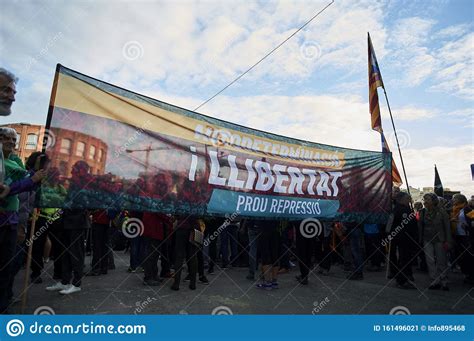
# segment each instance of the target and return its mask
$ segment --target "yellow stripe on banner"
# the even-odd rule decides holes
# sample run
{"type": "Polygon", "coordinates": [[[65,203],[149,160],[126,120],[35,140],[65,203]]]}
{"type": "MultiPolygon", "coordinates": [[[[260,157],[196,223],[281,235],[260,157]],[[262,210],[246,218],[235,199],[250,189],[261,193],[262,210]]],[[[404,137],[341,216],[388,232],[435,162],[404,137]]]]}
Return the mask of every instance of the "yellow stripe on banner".
{"type": "Polygon", "coordinates": [[[118,121],[158,133],[204,144],[212,145],[213,143],[203,135],[212,132],[217,133],[217,141],[221,138],[225,141],[227,136],[232,136],[233,145],[225,144],[218,148],[243,152],[261,157],[265,157],[283,161],[337,169],[343,168],[345,162],[344,153],[335,151],[315,148],[294,144],[289,144],[253,135],[211,124],[203,120],[194,119],[181,114],[160,108],[151,104],[145,103],[102,90],[71,76],[59,73],[54,106],[70,110],[118,121]],[[204,134],[195,133],[196,131],[200,131],[204,134]],[[239,147],[244,145],[246,149],[239,147]]]}

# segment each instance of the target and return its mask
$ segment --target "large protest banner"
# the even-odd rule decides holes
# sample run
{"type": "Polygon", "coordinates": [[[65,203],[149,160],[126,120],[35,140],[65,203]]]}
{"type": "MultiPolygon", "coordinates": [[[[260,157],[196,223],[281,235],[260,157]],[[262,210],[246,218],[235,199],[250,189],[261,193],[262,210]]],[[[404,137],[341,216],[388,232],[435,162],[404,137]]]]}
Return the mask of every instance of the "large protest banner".
{"type": "Polygon", "coordinates": [[[271,219],[301,219],[313,217],[331,220],[385,222],[391,207],[391,154],[342,148],[289,138],[223,121],[165,103],[109,84],[58,65],[53,86],[47,125],[46,153],[52,159],[48,181],[42,186],[39,207],[84,208],[108,208],[118,210],[151,211],[175,214],[216,215],[220,216],[236,213],[242,216],[271,219]]]}

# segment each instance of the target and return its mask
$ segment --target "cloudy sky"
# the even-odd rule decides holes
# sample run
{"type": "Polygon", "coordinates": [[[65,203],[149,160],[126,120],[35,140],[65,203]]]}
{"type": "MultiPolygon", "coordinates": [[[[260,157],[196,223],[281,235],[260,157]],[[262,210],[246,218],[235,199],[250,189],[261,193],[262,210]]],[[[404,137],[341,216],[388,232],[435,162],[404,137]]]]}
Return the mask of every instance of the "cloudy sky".
{"type": "MultiPolygon", "coordinates": [[[[367,53],[367,31],[371,34],[398,132],[410,185],[415,187],[434,186],[433,165],[437,164],[444,186],[472,195],[474,191],[469,165],[474,162],[473,102],[474,98],[474,38],[473,23],[474,3],[470,1],[394,1],[336,1],[329,8],[267,59],[220,95],[200,108],[199,112],[233,122],[283,135],[332,145],[380,151],[380,134],[371,130],[368,106],[367,53]]],[[[128,89],[192,110],[225,86],[287,37],[331,1],[89,1],[1,1],[2,5],[0,16],[0,65],[14,72],[20,78],[13,116],[0,119],[0,123],[23,122],[44,124],[55,67],[57,63],[128,89]]],[[[379,91],[384,128],[392,149],[396,150],[393,132],[383,94],[379,91]]],[[[394,154],[401,171],[400,159],[394,154]]]]}

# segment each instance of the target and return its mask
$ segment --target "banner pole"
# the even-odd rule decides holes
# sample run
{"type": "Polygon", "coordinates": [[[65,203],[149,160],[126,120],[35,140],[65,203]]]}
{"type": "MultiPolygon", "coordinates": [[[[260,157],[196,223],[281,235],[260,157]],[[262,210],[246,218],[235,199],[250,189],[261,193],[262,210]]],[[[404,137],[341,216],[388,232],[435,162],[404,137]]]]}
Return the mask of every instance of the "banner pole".
{"type": "Polygon", "coordinates": [[[38,208],[35,208],[33,212],[30,232],[28,241],[29,241],[26,263],[24,283],[22,294],[22,298],[21,313],[24,314],[27,301],[28,283],[29,274],[32,258],[33,239],[38,212],[38,208]]]}
{"type": "Polygon", "coordinates": [[[405,180],[407,187],[408,194],[411,196],[411,195],[408,182],[406,173],[403,159],[401,151],[397,134],[393,118],[392,114],[391,109],[386,91],[384,87],[383,86],[384,93],[388,108],[391,120],[392,126],[393,127],[396,140],[397,146],[399,153],[400,158],[401,160],[402,168],[404,175],[405,180]]]}

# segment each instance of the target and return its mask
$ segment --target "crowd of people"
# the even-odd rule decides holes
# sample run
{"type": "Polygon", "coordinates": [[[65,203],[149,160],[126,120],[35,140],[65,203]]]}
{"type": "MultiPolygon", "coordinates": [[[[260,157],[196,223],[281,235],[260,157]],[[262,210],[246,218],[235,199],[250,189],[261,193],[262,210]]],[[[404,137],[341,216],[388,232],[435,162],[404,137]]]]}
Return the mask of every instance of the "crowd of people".
{"type": "MultiPolygon", "coordinates": [[[[279,288],[278,278],[297,266],[300,270],[295,279],[297,285],[308,285],[312,274],[328,276],[334,263],[341,264],[347,273],[347,280],[364,280],[364,272],[387,271],[387,277],[403,290],[416,288],[413,267],[429,273],[431,290],[449,290],[448,274],[459,269],[465,276],[466,285],[474,286],[474,198],[468,200],[463,194],[456,194],[448,201],[432,193],[424,194],[422,202],[413,203],[409,194],[395,187],[392,192],[392,213],[386,225],[363,222],[314,221],[320,225],[313,234],[303,229],[306,220],[293,220],[289,221],[246,219],[236,215],[224,217],[173,216],[154,212],[117,211],[108,209],[92,210],[64,208],[43,208],[33,212],[35,192],[42,181],[58,187],[54,170],[48,172],[48,156],[39,152],[33,153],[24,164],[14,153],[17,134],[12,128],[0,128],[5,171],[0,188],[0,311],[6,314],[15,302],[13,287],[15,277],[24,265],[28,248],[32,245],[30,284],[35,285],[43,283],[44,261],[50,258],[54,263],[53,277],[57,282],[45,288],[49,291],[57,291],[65,296],[80,291],[84,277],[104,276],[115,269],[114,253],[126,250],[130,256],[129,273],[143,273],[143,285],[160,286],[165,278],[171,278],[171,289],[177,291],[183,282],[188,282],[189,290],[195,290],[198,283],[209,285],[208,275],[230,267],[248,267],[247,280],[255,282],[256,289],[274,290],[279,288]],[[88,251],[92,255],[90,267],[85,264],[88,251]],[[33,217],[37,218],[35,232],[30,230],[33,217]],[[134,223],[138,233],[130,233],[129,226],[134,223]],[[187,274],[182,278],[183,269],[187,274]]],[[[14,99],[16,78],[6,70],[0,69],[2,100],[0,108],[5,116],[14,99]]],[[[84,167],[78,163],[72,171],[80,175],[84,167]]]]}

